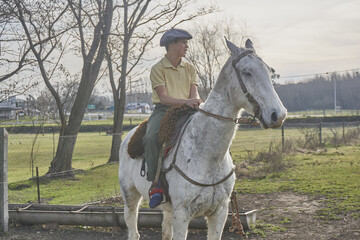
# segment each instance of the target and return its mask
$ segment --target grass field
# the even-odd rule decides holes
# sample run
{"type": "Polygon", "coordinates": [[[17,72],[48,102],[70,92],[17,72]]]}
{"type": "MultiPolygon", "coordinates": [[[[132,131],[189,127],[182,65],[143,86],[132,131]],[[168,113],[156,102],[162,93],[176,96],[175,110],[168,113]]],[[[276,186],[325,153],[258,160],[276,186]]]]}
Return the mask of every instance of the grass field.
{"type": "Polygon", "coordinates": [[[242,179],[237,181],[236,187],[240,192],[253,193],[266,193],[288,191],[293,191],[306,194],[325,196],[332,211],[330,213],[337,213],[340,211],[357,211],[357,217],[360,217],[360,183],[359,179],[360,175],[360,145],[354,146],[347,146],[327,148],[325,151],[315,151],[311,153],[300,153],[286,157],[291,160],[294,165],[284,172],[276,174],[272,174],[265,178],[261,179],[242,179]]]}
{"type": "MultiPolygon", "coordinates": [[[[263,193],[287,191],[293,191],[308,194],[325,196],[331,209],[327,214],[333,214],[337,211],[353,211],[355,216],[359,217],[360,203],[360,144],[350,146],[328,147],[321,151],[312,151],[305,153],[293,153],[286,156],[292,166],[283,172],[267,175],[264,179],[250,178],[239,179],[236,184],[236,188],[241,192],[254,193],[263,193]]],[[[51,204],[80,204],[103,199],[119,195],[119,189],[117,176],[118,172],[118,164],[105,164],[109,156],[111,141],[111,136],[104,133],[80,133],[78,137],[73,158],[73,168],[78,169],[86,169],[76,174],[76,179],[43,181],[40,186],[41,198],[43,202],[51,204]]],[[[9,135],[9,203],[37,202],[36,182],[29,179],[34,173],[31,167],[31,149],[35,135],[25,134],[9,135]]],[[[235,163],[242,162],[249,151],[255,154],[268,148],[271,141],[281,143],[281,130],[242,129],[237,131],[231,150],[235,163]]],[[[34,148],[34,167],[39,166],[40,175],[45,174],[52,159],[58,136],[50,134],[43,135],[38,135],[34,148]]],[[[296,139],[303,136],[297,128],[292,129],[285,129],[285,139],[296,139]]],[[[331,136],[333,130],[341,133],[341,129],[325,130],[323,135],[331,136]]]]}
{"type": "Polygon", "coordinates": [[[338,111],[335,114],[334,109],[327,109],[325,110],[314,110],[302,111],[292,112],[288,112],[288,116],[290,117],[295,116],[304,116],[302,117],[311,116],[358,116],[360,113],[360,111],[355,109],[349,109],[338,111]]]}
{"type": "MultiPolygon", "coordinates": [[[[0,121],[1,127],[27,126],[38,126],[42,124],[42,120],[37,120],[36,117],[25,117],[18,120],[14,119],[10,120],[3,121],[5,120],[0,121]]],[[[94,118],[91,120],[85,115],[83,122],[82,120],[82,125],[112,125],[113,123],[113,115],[102,117],[102,119],[98,119],[94,118]]],[[[133,116],[131,115],[125,115],[124,118],[123,124],[126,125],[134,125],[138,124],[149,117],[151,115],[147,114],[138,114],[133,116]]],[[[58,125],[55,121],[51,120],[47,121],[45,121],[44,125],[47,126],[58,126],[58,125]]]]}
{"type": "MultiPolygon", "coordinates": [[[[9,164],[8,162],[9,173],[8,182],[13,182],[30,178],[35,175],[35,168],[39,167],[39,175],[43,175],[47,172],[56,150],[58,139],[58,135],[47,134],[43,135],[38,135],[37,139],[35,134],[14,134],[9,135],[8,146],[9,164]],[[35,144],[33,145],[35,137],[36,139],[35,144]],[[31,153],[33,148],[33,155],[31,153]]],[[[89,169],[96,166],[101,165],[106,163],[109,157],[112,136],[104,133],[81,133],[78,135],[73,157],[73,168],[78,169],[89,169]]]]}

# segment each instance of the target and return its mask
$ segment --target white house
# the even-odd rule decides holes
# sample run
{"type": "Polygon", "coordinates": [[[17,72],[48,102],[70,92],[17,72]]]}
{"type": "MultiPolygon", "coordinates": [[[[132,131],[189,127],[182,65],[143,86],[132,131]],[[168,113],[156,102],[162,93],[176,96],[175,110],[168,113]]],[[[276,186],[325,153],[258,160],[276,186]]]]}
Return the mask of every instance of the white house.
{"type": "Polygon", "coordinates": [[[14,97],[9,98],[9,99],[2,102],[0,102],[0,119],[4,120],[11,119],[15,119],[17,115],[22,116],[20,115],[24,115],[25,111],[24,113],[25,100],[14,97]]]}

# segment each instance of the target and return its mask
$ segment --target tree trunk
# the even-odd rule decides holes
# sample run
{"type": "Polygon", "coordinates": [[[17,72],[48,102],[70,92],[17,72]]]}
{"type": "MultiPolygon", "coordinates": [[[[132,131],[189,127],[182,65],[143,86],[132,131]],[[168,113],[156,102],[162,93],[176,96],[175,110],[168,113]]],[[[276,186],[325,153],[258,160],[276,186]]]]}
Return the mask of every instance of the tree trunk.
{"type": "MultiPolygon", "coordinates": [[[[88,53],[86,55],[85,40],[83,37],[81,17],[77,17],[82,46],[81,46],[83,57],[83,66],[81,78],[77,94],[70,114],[69,121],[66,127],[62,126],[56,155],[52,162],[47,174],[60,173],[65,173],[67,172],[72,174],[72,157],[78,133],[92,92],[101,67],[102,62],[104,58],[107,46],[108,37],[110,30],[112,20],[113,6],[113,0],[107,0],[106,6],[102,15],[94,29],[94,38],[88,53]]],[[[75,12],[75,16],[78,16],[75,10],[72,5],[72,11],[75,12]]]]}
{"type": "MultiPolygon", "coordinates": [[[[124,43],[123,47],[124,51],[121,60],[121,72],[119,85],[120,91],[120,97],[117,95],[113,95],[114,101],[114,119],[113,128],[114,126],[111,151],[111,155],[108,162],[115,162],[119,160],[119,148],[120,150],[122,131],[124,114],[126,97],[126,83],[127,69],[128,53],[129,45],[131,34],[128,30],[128,24],[127,19],[128,15],[128,9],[126,5],[124,8],[124,32],[126,33],[124,37],[124,43]]],[[[113,91],[114,93],[114,88],[113,91]]]]}
{"type": "MultiPolygon", "coordinates": [[[[114,104],[114,113],[113,132],[112,145],[111,150],[111,154],[108,162],[115,162],[119,161],[119,151],[122,139],[122,132],[124,115],[125,107],[126,96],[125,85],[125,79],[122,79],[120,83],[121,85],[120,98],[118,98],[117,103],[114,104]]],[[[116,101],[116,99],[113,100],[116,101]]]]}
{"type": "Polygon", "coordinates": [[[74,175],[73,171],[71,171],[72,169],[72,157],[76,140],[77,136],[78,135],[74,135],[72,136],[60,136],[55,157],[54,158],[51,163],[51,165],[47,174],[48,175],[53,175],[56,177],[73,177],[74,175]],[[53,174],[56,173],[56,175],[53,174]]]}
{"type": "Polygon", "coordinates": [[[72,157],[77,137],[78,132],[80,128],[82,120],[86,110],[88,101],[89,101],[95,80],[97,76],[90,76],[92,68],[91,64],[86,66],[84,66],[84,73],[81,80],[79,87],[78,93],[71,111],[68,124],[64,130],[60,134],[56,155],[51,164],[48,174],[63,172],[72,170],[72,157]]]}

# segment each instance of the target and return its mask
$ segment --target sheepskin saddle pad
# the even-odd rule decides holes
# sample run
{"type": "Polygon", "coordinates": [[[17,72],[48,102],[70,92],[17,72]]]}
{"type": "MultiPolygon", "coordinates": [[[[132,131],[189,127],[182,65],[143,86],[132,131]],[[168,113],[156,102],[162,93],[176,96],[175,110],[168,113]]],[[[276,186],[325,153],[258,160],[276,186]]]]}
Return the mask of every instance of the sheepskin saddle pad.
{"type": "MultiPolygon", "coordinates": [[[[159,137],[159,144],[162,145],[164,144],[168,147],[173,145],[176,141],[180,131],[182,127],[189,117],[190,118],[196,111],[190,107],[184,104],[184,105],[169,108],[164,115],[160,126],[159,137]]],[[[142,156],[145,151],[144,151],[142,139],[146,132],[147,124],[147,119],[140,124],[131,138],[129,142],[127,151],[130,157],[134,159],[142,156]]]]}

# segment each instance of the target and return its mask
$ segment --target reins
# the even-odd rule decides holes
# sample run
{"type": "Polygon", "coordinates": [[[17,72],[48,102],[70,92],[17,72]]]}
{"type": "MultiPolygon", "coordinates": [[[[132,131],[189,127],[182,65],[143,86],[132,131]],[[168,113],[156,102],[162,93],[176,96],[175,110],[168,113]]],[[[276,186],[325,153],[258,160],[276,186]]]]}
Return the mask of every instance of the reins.
{"type": "Polygon", "coordinates": [[[240,118],[233,118],[235,119],[227,117],[226,117],[219,115],[208,112],[198,107],[195,107],[196,110],[208,116],[216,118],[222,120],[233,122],[236,124],[238,124],[240,120],[240,118]]]}
{"type": "Polygon", "coordinates": [[[198,107],[195,107],[196,110],[208,116],[216,118],[216,119],[228,121],[232,122],[236,124],[249,124],[258,125],[258,123],[255,118],[234,118],[226,117],[219,115],[211,113],[202,109],[198,107]]]}

